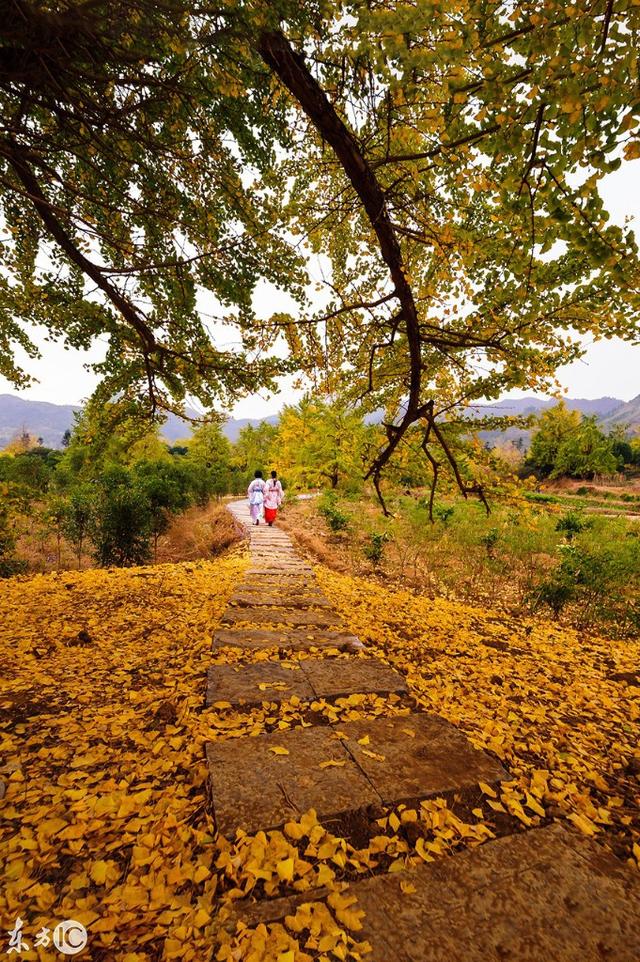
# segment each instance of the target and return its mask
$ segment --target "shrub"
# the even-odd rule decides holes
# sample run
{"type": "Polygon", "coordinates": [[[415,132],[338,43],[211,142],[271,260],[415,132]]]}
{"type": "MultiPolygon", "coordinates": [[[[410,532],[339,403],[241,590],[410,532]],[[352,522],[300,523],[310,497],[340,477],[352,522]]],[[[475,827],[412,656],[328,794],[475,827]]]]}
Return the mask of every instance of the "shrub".
{"type": "Polygon", "coordinates": [[[579,510],[570,509],[558,520],[555,529],[566,537],[568,541],[572,541],[575,535],[581,533],[585,530],[591,527],[591,522],[585,519],[583,512],[579,510]]]}
{"type": "Polygon", "coordinates": [[[444,526],[448,527],[449,522],[455,513],[455,510],[453,506],[436,505],[433,512],[434,516],[437,520],[441,521],[444,526]]]}
{"type": "Polygon", "coordinates": [[[65,516],[63,523],[63,528],[65,536],[75,549],[79,568],[81,567],[83,550],[84,545],[90,533],[95,511],[95,499],[93,489],[87,485],[82,485],[73,489],[70,493],[65,516]]]}
{"type": "Polygon", "coordinates": [[[480,538],[480,543],[483,544],[489,557],[493,557],[495,547],[499,540],[499,533],[497,528],[492,528],[480,538]]]}
{"type": "Polygon", "coordinates": [[[363,548],[363,554],[377,566],[382,559],[385,546],[389,539],[389,535],[386,532],[378,533],[373,532],[369,537],[363,548]]]}
{"type": "Polygon", "coordinates": [[[330,528],[334,532],[339,532],[347,529],[349,525],[349,518],[339,509],[336,496],[332,492],[328,492],[323,495],[319,505],[319,510],[327,522],[330,528]]]}
{"type": "Polygon", "coordinates": [[[26,567],[26,563],[17,557],[15,552],[16,540],[11,519],[8,510],[4,507],[0,507],[0,578],[7,578],[24,571],[26,567]]]}
{"type": "Polygon", "coordinates": [[[125,485],[117,485],[106,489],[98,500],[92,528],[92,538],[95,548],[96,560],[103,566],[125,566],[143,564],[151,559],[152,520],[147,499],[143,492],[136,488],[125,485]]]}

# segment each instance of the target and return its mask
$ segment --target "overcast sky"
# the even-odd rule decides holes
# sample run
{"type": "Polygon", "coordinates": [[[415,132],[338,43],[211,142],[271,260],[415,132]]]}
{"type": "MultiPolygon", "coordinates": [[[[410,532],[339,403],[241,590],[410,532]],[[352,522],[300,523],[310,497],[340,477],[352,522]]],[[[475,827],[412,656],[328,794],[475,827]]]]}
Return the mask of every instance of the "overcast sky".
{"type": "MultiPolygon", "coordinates": [[[[579,361],[560,369],[558,373],[559,379],[571,397],[593,398],[609,396],[626,401],[640,394],[640,347],[613,338],[613,340],[587,343],[585,356],[579,361]]],[[[60,343],[50,343],[36,336],[42,355],[40,360],[26,363],[25,367],[38,379],[38,383],[20,393],[22,397],[62,404],[77,404],[90,395],[96,383],[96,377],[83,366],[89,361],[101,359],[102,351],[99,345],[89,354],[65,350],[60,343]]],[[[629,216],[639,237],[640,227],[640,191],[638,187],[640,161],[625,162],[617,172],[608,176],[600,187],[612,220],[622,225],[629,216]]],[[[232,412],[235,417],[264,417],[278,412],[284,403],[295,401],[301,394],[291,389],[291,379],[287,380],[278,396],[255,395],[242,400],[232,412]]],[[[261,316],[268,316],[272,310],[288,309],[278,294],[262,285],[256,296],[255,306],[261,316]]],[[[17,393],[7,381],[0,377],[0,393],[17,393]]],[[[512,392],[511,396],[521,396],[523,392],[512,392]]]]}

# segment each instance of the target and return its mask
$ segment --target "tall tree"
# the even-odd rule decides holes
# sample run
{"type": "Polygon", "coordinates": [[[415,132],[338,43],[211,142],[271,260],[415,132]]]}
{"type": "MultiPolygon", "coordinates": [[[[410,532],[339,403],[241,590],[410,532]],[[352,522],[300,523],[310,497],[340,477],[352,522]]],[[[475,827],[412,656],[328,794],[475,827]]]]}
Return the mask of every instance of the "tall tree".
{"type": "Polygon", "coordinates": [[[372,436],[376,430],[363,425],[362,413],[339,402],[325,402],[316,398],[306,397],[298,405],[285,407],[280,418],[278,433],[278,467],[291,483],[306,486],[319,486],[335,488],[343,481],[361,482],[368,450],[372,445],[372,436]]]}
{"type": "Polygon", "coordinates": [[[638,330],[638,250],[631,231],[610,225],[597,188],[601,177],[620,166],[620,153],[630,160],[640,156],[636,49],[640,11],[633,3],[569,5],[553,0],[502,5],[479,0],[356,0],[324,8],[314,31],[300,32],[286,20],[288,4],[275,5],[270,25],[258,35],[255,47],[291,96],[307,163],[286,159],[283,169],[297,179],[294,225],[299,235],[332,259],[327,285],[334,298],[323,313],[288,320],[291,342],[310,366],[332,372],[342,368],[351,394],[387,411],[386,440],[368,472],[378,488],[383,469],[413,424],[422,424],[423,449],[436,471],[438,448],[449,460],[464,494],[479,487],[460,476],[439,420],[458,404],[494,396],[511,387],[550,387],[557,367],[578,356],[574,331],[635,338],[638,330]]]}
{"type": "Polygon", "coordinates": [[[33,0],[1,0],[2,40],[0,59],[0,186],[5,235],[0,246],[0,372],[19,386],[29,379],[14,357],[16,345],[33,357],[38,352],[24,325],[38,323],[73,347],[87,348],[99,334],[107,337],[107,358],[96,367],[103,377],[100,397],[105,401],[120,393],[141,402],[148,413],[179,406],[187,392],[210,406],[269,381],[283,365],[263,355],[270,338],[253,317],[252,292],[261,277],[295,290],[292,278],[296,258],[274,230],[281,213],[260,185],[260,173],[272,169],[276,144],[287,135],[283,105],[276,102],[264,73],[256,73],[221,14],[205,4],[155,0],[38,3],[33,0]],[[217,347],[215,333],[222,323],[234,323],[239,336],[233,350],[217,347]],[[214,316],[202,312],[197,301],[207,293],[214,316]]]}
{"type": "MultiPolygon", "coordinates": [[[[3,346],[30,346],[22,322],[40,321],[78,347],[104,332],[109,340],[102,397],[121,392],[147,402],[150,411],[194,393],[206,405],[252,388],[286,366],[265,354],[281,332],[287,335],[296,364],[338,390],[386,412],[386,440],[368,470],[380,494],[381,474],[414,424],[421,428],[423,449],[435,473],[440,457],[448,460],[464,494],[482,489],[461,475],[440,423],[453,406],[515,387],[548,388],[558,366],[579,355],[572,332],[635,338],[638,326],[638,251],[630,231],[608,224],[597,183],[624,158],[640,157],[637,56],[640,8],[630,0],[567,6],[559,0],[524,1],[506,6],[473,0],[348,0],[207,5],[176,0],[50,4],[5,0],[5,41],[0,59],[0,172],[9,237],[0,274],[3,346]],[[258,325],[251,310],[251,294],[260,276],[287,286],[303,300],[305,273],[297,251],[327,254],[328,307],[258,325]],[[203,289],[218,299],[221,319],[236,326],[238,350],[217,349],[199,305],[203,289]]],[[[2,370],[19,383],[25,375],[9,360],[2,370]]]]}
{"type": "Polygon", "coordinates": [[[543,476],[548,476],[554,471],[558,457],[558,453],[563,444],[576,434],[579,429],[581,421],[581,413],[576,410],[569,410],[563,401],[540,413],[537,418],[537,425],[532,437],[531,444],[527,457],[527,463],[543,476]]]}

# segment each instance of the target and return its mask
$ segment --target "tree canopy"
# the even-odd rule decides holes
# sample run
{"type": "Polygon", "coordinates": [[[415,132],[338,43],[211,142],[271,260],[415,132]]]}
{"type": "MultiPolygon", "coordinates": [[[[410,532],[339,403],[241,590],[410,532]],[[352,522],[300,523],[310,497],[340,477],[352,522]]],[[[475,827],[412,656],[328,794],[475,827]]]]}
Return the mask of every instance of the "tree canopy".
{"type": "MultiPolygon", "coordinates": [[[[599,0],[587,7],[550,0],[503,5],[482,0],[365,0],[206,6],[172,0],[39,6],[14,0],[0,65],[2,185],[10,241],[2,246],[2,346],[18,343],[32,353],[23,322],[38,322],[78,347],[105,333],[110,340],[101,394],[127,393],[155,408],[179,405],[188,393],[211,406],[266,382],[289,365],[303,371],[328,393],[386,411],[386,439],[368,469],[379,492],[382,473],[414,424],[422,430],[422,447],[433,468],[445,457],[465,494],[480,487],[460,474],[440,423],[455,406],[515,387],[545,389],[559,366],[578,355],[575,333],[638,339],[638,250],[631,231],[610,224],[597,188],[602,176],[640,155],[636,53],[640,6],[599,0]],[[253,314],[251,294],[262,277],[295,294],[301,308],[261,324],[253,314]],[[202,308],[207,291],[238,342],[234,349],[223,349],[202,308]],[[325,303],[320,311],[308,298],[308,255],[319,254],[325,303]],[[291,357],[282,361],[270,352],[281,333],[287,337],[291,357]]],[[[19,384],[26,376],[9,360],[1,371],[19,384]]]]}

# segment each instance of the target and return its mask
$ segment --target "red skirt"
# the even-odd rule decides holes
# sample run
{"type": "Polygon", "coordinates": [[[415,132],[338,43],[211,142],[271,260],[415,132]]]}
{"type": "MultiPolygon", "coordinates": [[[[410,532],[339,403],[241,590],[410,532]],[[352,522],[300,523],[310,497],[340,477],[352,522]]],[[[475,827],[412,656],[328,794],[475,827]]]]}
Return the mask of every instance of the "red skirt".
{"type": "Polygon", "coordinates": [[[272,523],[275,521],[277,514],[277,508],[269,508],[265,507],[264,510],[265,521],[268,523],[272,523]]]}

